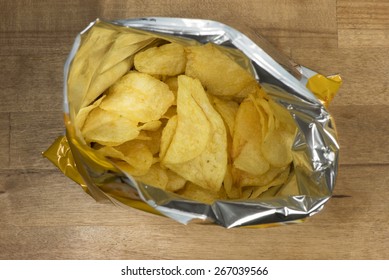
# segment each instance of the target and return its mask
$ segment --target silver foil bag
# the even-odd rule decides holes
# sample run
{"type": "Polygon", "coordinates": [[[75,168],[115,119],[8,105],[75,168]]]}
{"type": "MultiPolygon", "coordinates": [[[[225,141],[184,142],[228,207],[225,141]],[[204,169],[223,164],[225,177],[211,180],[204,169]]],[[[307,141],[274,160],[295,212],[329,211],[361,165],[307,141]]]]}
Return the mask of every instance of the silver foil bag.
{"type": "MultiPolygon", "coordinates": [[[[67,126],[67,134],[72,155],[78,171],[81,175],[89,194],[99,201],[109,200],[119,205],[141,209],[169,217],[181,223],[200,222],[213,223],[227,228],[268,224],[297,222],[320,211],[332,195],[337,173],[339,148],[333,120],[326,108],[306,86],[307,80],[317,73],[302,66],[295,65],[272,49],[270,45],[258,37],[258,45],[241,32],[221,23],[207,20],[172,18],[143,18],[106,22],[106,26],[118,29],[124,28],[155,34],[162,38],[172,38],[176,40],[195,41],[202,43],[212,43],[238,49],[246,56],[240,63],[253,74],[271,98],[288,110],[296,122],[298,129],[293,145],[293,166],[299,195],[241,200],[219,200],[210,205],[186,199],[172,193],[135,181],[132,176],[123,172],[118,174],[93,166],[75,142],[70,140],[69,126],[67,126]]],[[[102,22],[98,20],[89,25],[76,39],[65,66],[64,105],[65,117],[71,125],[72,119],[72,109],[68,101],[68,77],[72,62],[82,42],[82,37],[95,25],[102,22]]]]}

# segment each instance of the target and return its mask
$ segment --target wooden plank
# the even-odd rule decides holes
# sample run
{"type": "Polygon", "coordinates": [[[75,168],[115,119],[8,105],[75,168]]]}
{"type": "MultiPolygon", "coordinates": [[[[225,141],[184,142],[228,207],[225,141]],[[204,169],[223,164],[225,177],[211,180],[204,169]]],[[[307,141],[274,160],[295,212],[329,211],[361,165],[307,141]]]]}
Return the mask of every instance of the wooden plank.
{"type": "Polygon", "coordinates": [[[341,259],[384,259],[389,257],[389,241],[388,232],[389,205],[386,200],[389,194],[387,186],[389,178],[389,166],[347,166],[341,168],[334,194],[348,197],[332,198],[320,213],[307,219],[305,223],[264,229],[248,229],[240,228],[228,230],[212,225],[181,225],[169,219],[135,210],[128,212],[116,206],[96,203],[77,186],[60,174],[52,171],[36,172],[16,172],[0,173],[0,181],[5,189],[0,196],[0,212],[6,214],[0,216],[0,258],[19,259],[163,259],[341,259]]]}
{"type": "Polygon", "coordinates": [[[358,47],[356,48],[365,47],[371,48],[374,47],[389,47],[389,5],[388,1],[384,0],[355,1],[349,0],[341,0],[337,2],[337,19],[338,27],[339,47],[358,47]]]}
{"type": "Polygon", "coordinates": [[[389,69],[389,48],[362,48],[358,49],[354,48],[347,49],[323,48],[303,49],[297,48],[292,50],[292,57],[296,62],[321,73],[327,75],[338,73],[342,76],[343,84],[333,103],[341,105],[389,105],[389,91],[387,69],[389,69]]]}
{"type": "Polygon", "coordinates": [[[29,31],[11,32],[0,33],[0,57],[2,56],[6,57],[12,54],[12,56],[37,56],[56,55],[61,57],[61,59],[65,60],[77,35],[81,30],[77,31],[59,31],[27,32],[29,31]]]}
{"type": "Polygon", "coordinates": [[[9,164],[9,159],[10,155],[9,151],[10,145],[10,115],[7,113],[0,113],[0,169],[3,168],[8,168],[9,164]]]}
{"type": "Polygon", "coordinates": [[[0,112],[40,111],[45,111],[62,110],[63,98],[62,90],[63,86],[63,74],[64,56],[45,54],[39,55],[16,55],[0,56],[0,64],[9,66],[0,70],[0,75],[4,77],[0,86],[0,97],[2,101],[0,104],[0,112]]]}
{"type": "Polygon", "coordinates": [[[61,111],[49,111],[45,112],[41,112],[11,113],[10,124],[10,168],[17,169],[21,168],[26,169],[30,168],[51,169],[55,168],[47,159],[42,157],[41,153],[45,151],[52,143],[56,138],[64,133],[63,115],[61,111]]]}
{"type": "Polygon", "coordinates": [[[311,46],[337,46],[336,1],[332,0],[321,1],[317,0],[305,2],[303,6],[292,1],[279,0],[275,1],[269,0],[262,1],[244,0],[246,1],[236,0],[228,1],[227,8],[225,1],[220,0],[216,1],[194,1],[188,0],[180,1],[179,5],[172,4],[172,2],[167,0],[159,1],[143,1],[139,2],[135,5],[131,2],[115,0],[105,0],[101,11],[102,17],[109,19],[154,16],[159,16],[193,18],[209,19],[219,21],[229,25],[249,35],[253,33],[261,34],[277,47],[284,51],[289,47],[306,45],[311,46]]]}
{"type": "Polygon", "coordinates": [[[2,17],[0,17],[0,32],[10,32],[31,31],[35,32],[48,31],[58,31],[69,30],[78,32],[85,28],[88,24],[90,22],[100,16],[100,6],[95,1],[91,0],[82,1],[76,0],[72,0],[65,2],[57,0],[51,1],[37,1],[21,0],[19,1],[3,1],[2,6],[2,17]]]}
{"type": "Polygon", "coordinates": [[[389,164],[389,151],[387,147],[389,146],[389,128],[387,124],[389,121],[389,106],[384,105],[380,106],[359,106],[352,105],[348,106],[334,106],[329,108],[334,118],[338,133],[340,146],[340,164],[357,164],[361,165],[376,164],[389,164]]]}

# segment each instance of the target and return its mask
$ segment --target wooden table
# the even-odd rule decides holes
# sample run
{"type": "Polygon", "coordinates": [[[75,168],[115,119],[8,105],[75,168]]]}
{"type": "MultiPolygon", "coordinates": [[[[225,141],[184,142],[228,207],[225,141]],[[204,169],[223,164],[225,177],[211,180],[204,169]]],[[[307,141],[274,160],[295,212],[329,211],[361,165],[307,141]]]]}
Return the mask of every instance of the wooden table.
{"type": "Polygon", "coordinates": [[[0,6],[0,259],[389,259],[389,19],[389,3],[385,0],[356,1],[348,0],[280,1],[208,0],[161,1],[85,0],[53,1],[1,0],[0,6]],[[65,130],[62,119],[62,89],[63,65],[76,34],[96,18],[111,19],[137,17],[158,16],[203,18],[221,21],[243,31],[260,33],[279,49],[297,62],[324,74],[340,73],[345,82],[330,108],[336,120],[341,148],[339,174],[333,198],[326,205],[323,211],[301,224],[261,229],[230,229],[196,224],[184,226],[169,219],[134,210],[125,210],[112,205],[97,203],[77,185],[61,173],[40,154],[65,130]]]}

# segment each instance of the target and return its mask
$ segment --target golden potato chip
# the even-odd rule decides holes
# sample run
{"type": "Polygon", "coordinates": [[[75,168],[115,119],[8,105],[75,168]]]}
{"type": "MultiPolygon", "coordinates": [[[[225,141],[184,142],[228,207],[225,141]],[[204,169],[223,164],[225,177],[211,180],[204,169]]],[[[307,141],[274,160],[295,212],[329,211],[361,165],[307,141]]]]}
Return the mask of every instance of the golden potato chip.
{"type": "Polygon", "coordinates": [[[82,41],[82,43],[73,60],[70,69],[67,83],[68,87],[68,94],[69,102],[75,109],[76,114],[82,106],[83,107],[88,105],[96,99],[98,95],[90,98],[87,94],[88,89],[99,66],[102,58],[112,45],[113,40],[117,34],[117,32],[100,26],[96,26],[88,32],[86,37],[82,41]]]}
{"type": "Polygon", "coordinates": [[[186,48],[187,56],[187,61],[185,74],[191,77],[199,79],[202,84],[206,89],[210,93],[217,96],[233,97],[234,96],[244,97],[256,87],[257,83],[253,76],[250,74],[213,44],[209,44],[197,46],[191,46],[186,48]]]}
{"type": "Polygon", "coordinates": [[[168,169],[167,168],[166,173],[169,179],[165,190],[174,192],[179,190],[183,188],[185,185],[187,181],[186,179],[174,172],[168,169]]]}
{"type": "Polygon", "coordinates": [[[187,76],[182,75],[178,77],[177,113],[177,128],[166,154],[162,161],[164,165],[186,179],[206,189],[214,191],[219,191],[224,178],[227,166],[227,136],[225,127],[222,119],[210,103],[206,94],[200,82],[187,76]],[[201,126],[201,132],[197,128],[201,126]]]}
{"type": "Polygon", "coordinates": [[[223,182],[223,186],[225,191],[228,198],[233,199],[237,199],[241,197],[241,189],[235,184],[232,172],[232,168],[230,164],[229,166],[228,164],[225,176],[223,182]]]}
{"type": "Polygon", "coordinates": [[[250,174],[255,176],[259,176],[263,174],[268,171],[270,167],[269,163],[262,153],[261,146],[261,142],[256,142],[259,140],[254,138],[252,140],[248,141],[243,147],[240,152],[238,156],[234,159],[233,164],[234,167],[246,172],[250,174]]]}
{"type": "Polygon", "coordinates": [[[247,185],[250,187],[245,187],[242,191],[242,197],[245,198],[250,198],[252,199],[257,198],[272,187],[280,186],[286,182],[288,178],[290,170],[289,168],[285,168],[283,169],[274,169],[265,176],[262,176],[263,181],[261,182],[258,180],[256,185],[247,185]],[[278,174],[269,182],[268,183],[269,178],[273,176],[274,174],[278,174]]]}
{"type": "Polygon", "coordinates": [[[81,105],[81,108],[88,105],[92,102],[107,89],[122,76],[129,71],[132,65],[132,59],[126,59],[116,64],[107,71],[93,77],[93,79],[88,89],[85,97],[81,105]]]}
{"type": "Polygon", "coordinates": [[[117,146],[125,142],[136,138],[139,134],[139,128],[137,127],[137,123],[121,116],[121,115],[111,111],[107,111],[97,107],[91,111],[87,117],[82,129],[81,128],[81,132],[86,142],[96,142],[103,145],[117,146]]]}
{"type": "Polygon", "coordinates": [[[164,158],[167,151],[171,143],[176,131],[177,125],[177,114],[169,119],[166,125],[162,131],[161,139],[159,156],[160,158],[164,158]]]}
{"type": "Polygon", "coordinates": [[[215,97],[214,99],[213,97],[213,102],[215,106],[215,108],[221,116],[226,124],[229,130],[230,135],[233,135],[234,131],[234,127],[235,119],[239,106],[238,102],[232,101],[228,101],[220,99],[215,97]]]}
{"type": "Polygon", "coordinates": [[[173,93],[175,97],[173,104],[176,105],[177,94],[178,88],[178,80],[176,76],[172,77],[167,78],[164,82],[169,86],[169,88],[173,93]]]}
{"type": "Polygon", "coordinates": [[[254,104],[250,99],[245,99],[240,105],[236,116],[234,133],[233,138],[232,152],[233,166],[252,175],[257,176],[261,175],[268,171],[270,167],[269,163],[263,155],[261,145],[262,147],[262,132],[260,116],[254,104]]]}
{"type": "Polygon", "coordinates": [[[119,33],[113,43],[108,52],[104,56],[101,62],[99,67],[98,72],[101,73],[105,72],[118,63],[119,63],[140,50],[146,47],[156,39],[148,35],[132,33],[131,34],[126,32],[127,33],[119,33]]]}
{"type": "Polygon", "coordinates": [[[133,71],[124,76],[112,86],[108,90],[107,96],[100,105],[101,108],[107,111],[115,112],[133,121],[145,123],[152,121],[159,120],[162,116],[172,104],[174,100],[174,95],[166,84],[146,74],[133,71]]]}
{"type": "Polygon", "coordinates": [[[186,64],[186,57],[184,47],[179,44],[175,43],[169,43],[164,45],[157,47],[150,48],[135,55],[134,60],[134,64],[136,69],[141,72],[151,74],[162,75],[175,76],[184,73],[186,64]]]}
{"type": "Polygon", "coordinates": [[[234,126],[233,140],[232,153],[232,158],[236,158],[247,141],[253,137],[257,139],[261,137],[261,123],[259,115],[252,101],[246,98],[240,105],[236,114],[234,126]]]}
{"type": "Polygon", "coordinates": [[[116,159],[115,158],[111,158],[111,160],[116,167],[123,172],[132,176],[141,176],[146,174],[149,170],[150,169],[144,170],[138,169],[132,166],[125,161],[116,159]]]}
{"type": "Polygon", "coordinates": [[[145,139],[143,139],[144,144],[147,145],[147,146],[153,155],[157,155],[159,153],[160,149],[160,145],[163,127],[161,127],[157,130],[153,131],[144,131],[147,138],[145,139]]]}
{"type": "MultiPolygon", "coordinates": [[[[137,140],[133,140],[114,147],[110,146],[106,146],[100,147],[97,151],[101,154],[111,159],[119,159],[129,164],[133,169],[132,174],[142,175],[146,173],[149,169],[153,163],[153,155],[146,145],[143,141],[137,140]]],[[[119,164],[118,167],[122,167],[119,164]]]]}
{"type": "Polygon", "coordinates": [[[268,102],[277,122],[279,122],[278,126],[283,125],[285,129],[289,132],[293,133],[296,131],[297,127],[295,122],[293,118],[289,112],[283,107],[275,102],[274,100],[270,99],[268,102]]]}
{"type": "Polygon", "coordinates": [[[292,161],[292,145],[294,138],[294,134],[288,132],[281,129],[277,129],[272,131],[267,134],[263,142],[262,147],[262,151],[263,155],[266,159],[272,166],[279,167],[283,167],[290,164],[292,161]]]}
{"type": "Polygon", "coordinates": [[[201,87],[200,83],[195,83],[193,88],[189,78],[185,79],[185,76],[179,76],[179,84],[177,100],[177,128],[165,155],[163,159],[164,164],[181,164],[199,156],[206,148],[209,138],[211,129],[211,125],[202,109],[193,96],[193,92],[201,87]]]}
{"type": "Polygon", "coordinates": [[[155,164],[150,167],[150,168],[147,173],[141,176],[134,176],[134,180],[135,179],[147,185],[159,188],[165,190],[169,180],[166,170],[162,169],[160,165],[159,164],[155,164]]]}
{"type": "Polygon", "coordinates": [[[136,168],[141,169],[149,169],[153,162],[153,155],[145,142],[145,141],[136,140],[132,140],[124,143],[118,146],[112,147],[121,152],[125,156],[124,160],[128,162],[128,163],[136,168]]]}
{"type": "Polygon", "coordinates": [[[142,130],[151,131],[155,131],[159,129],[161,127],[162,123],[162,122],[158,120],[154,120],[145,123],[139,126],[140,129],[142,130]]]}
{"type": "Polygon", "coordinates": [[[74,122],[76,129],[81,130],[83,127],[91,111],[96,108],[99,107],[100,104],[105,97],[106,96],[103,96],[97,100],[92,104],[86,107],[81,108],[77,114],[74,122]]]}
{"type": "Polygon", "coordinates": [[[226,195],[221,191],[212,191],[208,189],[205,189],[191,182],[187,182],[184,188],[178,191],[177,193],[185,198],[201,202],[207,204],[212,204],[215,200],[220,199],[226,198],[226,195]]]}

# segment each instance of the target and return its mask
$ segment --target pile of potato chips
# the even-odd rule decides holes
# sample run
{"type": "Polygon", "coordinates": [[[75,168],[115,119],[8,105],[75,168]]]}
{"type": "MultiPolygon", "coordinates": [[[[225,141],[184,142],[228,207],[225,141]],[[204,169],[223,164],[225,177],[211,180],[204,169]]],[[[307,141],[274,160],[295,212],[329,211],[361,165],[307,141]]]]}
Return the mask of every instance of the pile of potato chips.
{"type": "Polygon", "coordinates": [[[217,199],[257,199],[280,191],[282,186],[293,183],[292,145],[296,131],[296,125],[289,112],[272,100],[261,87],[252,75],[235,61],[226,47],[217,46],[210,43],[203,45],[188,45],[158,40],[143,34],[129,33],[118,33],[113,30],[94,28],[75,57],[69,77],[70,102],[77,105],[75,111],[75,126],[84,142],[110,161],[121,170],[131,175],[140,182],[202,202],[211,203],[217,199]],[[109,38],[114,44],[104,44],[109,38]]]}

